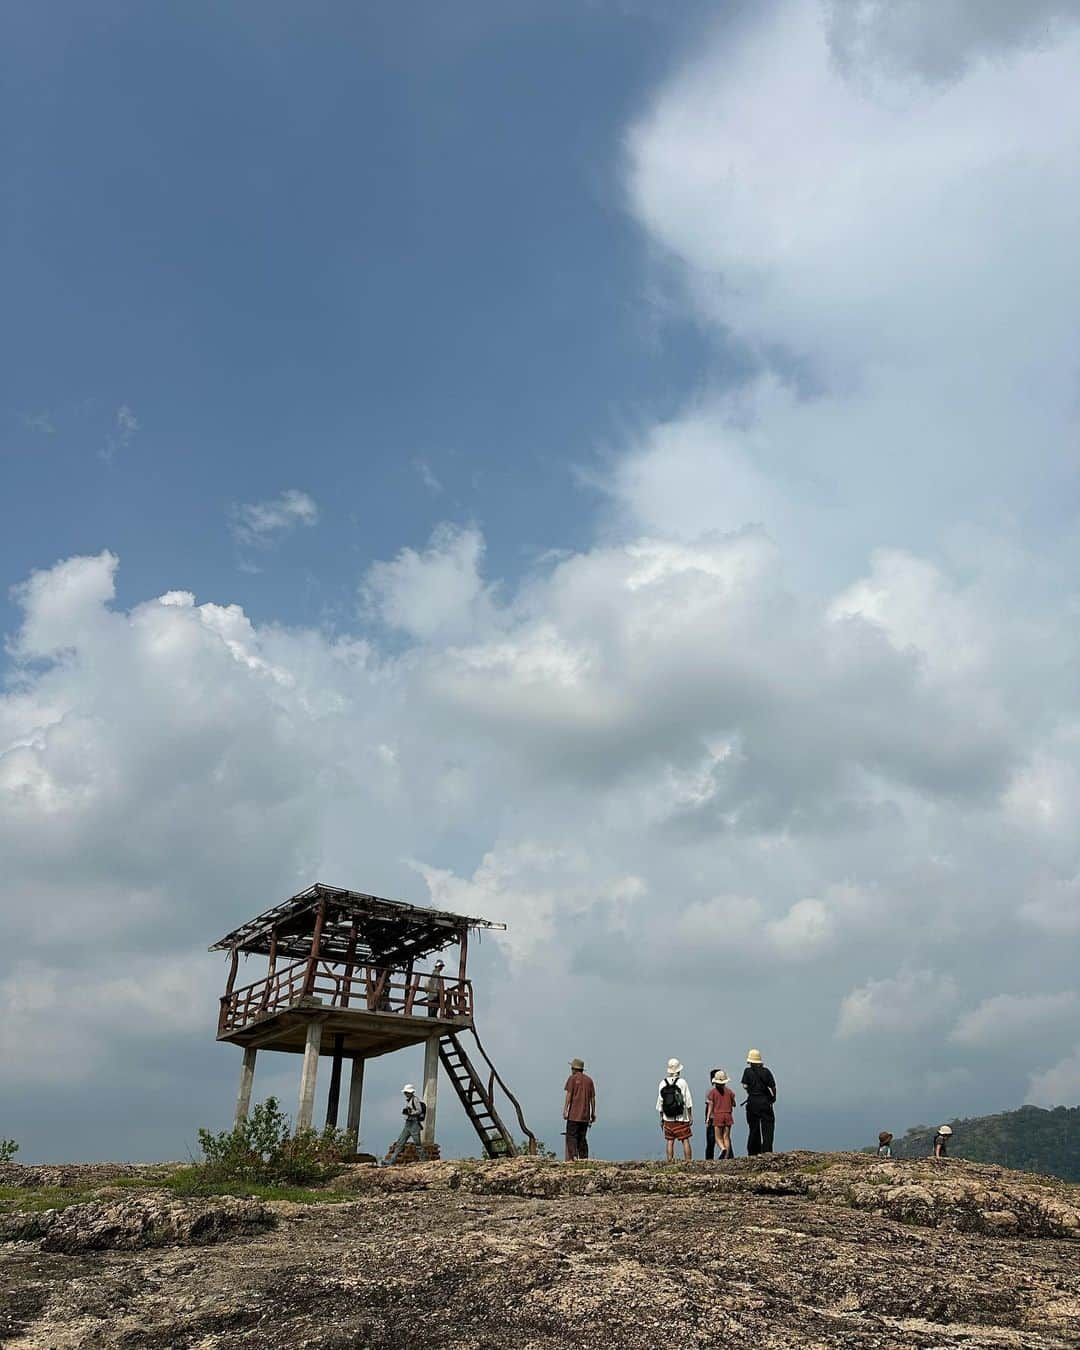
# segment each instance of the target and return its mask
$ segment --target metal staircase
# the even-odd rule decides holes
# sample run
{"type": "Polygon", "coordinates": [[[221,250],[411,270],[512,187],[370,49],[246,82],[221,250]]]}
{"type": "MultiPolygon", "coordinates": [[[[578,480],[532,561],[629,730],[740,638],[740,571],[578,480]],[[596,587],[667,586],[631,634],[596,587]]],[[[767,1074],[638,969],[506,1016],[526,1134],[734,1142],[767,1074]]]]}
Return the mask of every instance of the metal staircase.
{"type": "Polygon", "coordinates": [[[537,1141],[524,1120],[520,1105],[496,1071],[473,1027],[472,1032],[478,1049],[490,1071],[486,1085],[464,1048],[458,1032],[447,1032],[440,1038],[439,1047],[440,1060],[488,1156],[493,1158],[519,1155],[521,1149],[498,1114],[494,1103],[495,1087],[497,1082],[515,1109],[519,1125],[528,1142],[528,1152],[533,1155],[537,1150],[537,1141]]]}

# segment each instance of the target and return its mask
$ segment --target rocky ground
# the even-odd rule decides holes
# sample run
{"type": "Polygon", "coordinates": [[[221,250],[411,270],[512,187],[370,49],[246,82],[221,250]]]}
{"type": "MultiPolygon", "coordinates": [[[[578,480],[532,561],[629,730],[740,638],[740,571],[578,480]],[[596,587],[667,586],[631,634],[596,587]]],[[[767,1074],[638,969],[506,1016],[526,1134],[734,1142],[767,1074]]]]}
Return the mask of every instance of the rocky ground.
{"type": "MultiPolygon", "coordinates": [[[[736,1341],[761,1347],[1050,1347],[1080,1345],[1080,1187],[960,1161],[884,1162],[863,1155],[794,1153],[714,1165],[566,1164],[520,1159],[499,1163],[429,1163],[391,1169],[352,1167],[334,1183],[337,1203],[307,1204],[228,1198],[184,1200],[157,1188],[152,1169],[125,1191],[120,1172],[95,1175],[78,1203],[53,1212],[10,1203],[0,1219],[0,1337],[11,1347],[398,1347],[647,1347],[702,1347],[736,1341]]],[[[0,1185],[40,1196],[40,1186],[78,1186],[81,1169],[24,1169],[0,1168],[0,1185]]]]}

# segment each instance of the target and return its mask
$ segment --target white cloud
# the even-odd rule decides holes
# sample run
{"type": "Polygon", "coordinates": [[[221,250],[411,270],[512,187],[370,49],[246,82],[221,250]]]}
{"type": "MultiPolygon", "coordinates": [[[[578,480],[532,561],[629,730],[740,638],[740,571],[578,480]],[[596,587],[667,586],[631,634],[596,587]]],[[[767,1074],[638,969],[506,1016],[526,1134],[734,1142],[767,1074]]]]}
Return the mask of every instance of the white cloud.
{"type": "Polygon", "coordinates": [[[835,1035],[842,1040],[870,1035],[889,1036],[932,1031],[940,1037],[940,1023],[957,1001],[958,993],[954,978],[929,969],[900,971],[895,977],[869,980],[846,995],[841,1007],[835,1035]]]}
{"type": "Polygon", "coordinates": [[[231,514],[231,529],[236,542],[247,547],[266,548],[298,527],[312,527],[318,523],[319,515],[317,504],[308,494],[296,489],[284,490],[277,498],[260,502],[240,504],[234,507],[231,514]]]}
{"type": "Polygon", "coordinates": [[[1080,270],[1072,243],[1080,226],[1080,188],[1071,169],[1080,150],[1080,116],[1073,72],[1080,54],[1080,30],[1041,31],[1036,45],[1020,44],[934,88],[889,77],[874,56],[883,28],[917,27],[910,6],[859,6],[860,46],[838,64],[825,16],[811,3],[762,6],[758,22],[718,29],[696,58],[676,72],[626,138],[631,208],[656,243],[677,261],[687,297],[698,313],[741,341],[759,365],[760,376],[731,394],[714,395],[643,437],[639,449],[618,464],[611,488],[635,527],[685,535],[759,520],[783,539],[810,580],[832,584],[852,562],[898,537],[917,554],[960,519],[999,519],[1005,501],[1021,521],[1063,484],[1075,431],[1076,308],[1080,297],[1080,270]]]}
{"type": "Polygon", "coordinates": [[[1050,1107],[1061,1105],[1069,1106],[1080,1105],[1080,1043],[1075,1050],[1048,1069],[1034,1072],[1029,1079],[1026,1100],[1033,1104],[1050,1107]]]}
{"type": "Polygon", "coordinates": [[[434,534],[426,550],[419,553],[409,547],[402,550],[393,561],[376,563],[368,570],[363,587],[363,597],[368,608],[385,623],[420,641],[451,637],[471,632],[491,611],[489,592],[481,578],[479,569],[484,550],[483,539],[477,530],[441,526],[434,534]]]}
{"type": "Polygon", "coordinates": [[[1057,993],[1018,995],[996,995],[984,1000],[975,1008],[961,1015],[949,1035],[950,1041],[963,1046],[993,1049],[1015,1041],[1026,1045],[1044,1044],[1047,1031],[1068,1038],[1080,1033],[1080,996],[1071,990],[1057,993]]]}
{"type": "Polygon", "coordinates": [[[136,435],[141,429],[141,424],[132,409],[126,404],[122,404],[115,412],[112,428],[107,436],[105,446],[100,452],[101,457],[111,463],[118,453],[128,448],[136,435]]]}

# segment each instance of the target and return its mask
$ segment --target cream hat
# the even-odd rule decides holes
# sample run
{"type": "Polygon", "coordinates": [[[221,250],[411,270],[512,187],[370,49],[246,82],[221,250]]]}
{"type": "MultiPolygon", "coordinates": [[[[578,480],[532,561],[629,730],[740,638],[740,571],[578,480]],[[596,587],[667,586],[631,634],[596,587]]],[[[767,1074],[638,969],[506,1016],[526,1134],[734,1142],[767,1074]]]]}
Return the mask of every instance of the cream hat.
{"type": "Polygon", "coordinates": [[[677,1075],[683,1073],[683,1065],[675,1058],[670,1058],[667,1064],[667,1073],[670,1075],[677,1075]]]}
{"type": "Polygon", "coordinates": [[[952,1128],[948,1124],[940,1126],[937,1134],[948,1136],[952,1136],[953,1132],[952,1128]]]}
{"type": "Polygon", "coordinates": [[[402,1093],[405,1095],[415,1095],[415,1087],[411,1084],[405,1084],[402,1089],[402,1093]]]}
{"type": "Polygon", "coordinates": [[[755,1048],[751,1048],[747,1054],[747,1064],[762,1064],[763,1062],[762,1056],[759,1050],[755,1048]]]}
{"type": "Polygon", "coordinates": [[[724,1070],[719,1070],[712,1076],[712,1081],[714,1084],[721,1085],[726,1084],[729,1080],[729,1076],[724,1070]]]}

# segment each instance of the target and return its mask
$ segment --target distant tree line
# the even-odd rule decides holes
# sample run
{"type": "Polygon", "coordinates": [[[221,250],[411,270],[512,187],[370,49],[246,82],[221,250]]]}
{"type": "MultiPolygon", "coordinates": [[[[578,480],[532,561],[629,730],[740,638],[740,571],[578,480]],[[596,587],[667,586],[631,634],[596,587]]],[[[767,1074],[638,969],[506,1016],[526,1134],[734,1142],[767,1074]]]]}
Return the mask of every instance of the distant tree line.
{"type": "MultiPolygon", "coordinates": [[[[949,1121],[954,1133],[949,1145],[950,1156],[1055,1176],[1080,1183],[1080,1107],[1058,1107],[1047,1109],[1026,1105],[1017,1110],[1000,1114],[949,1121]]],[[[937,1126],[917,1125],[892,1142],[893,1157],[918,1158],[930,1155],[937,1126]]]]}

